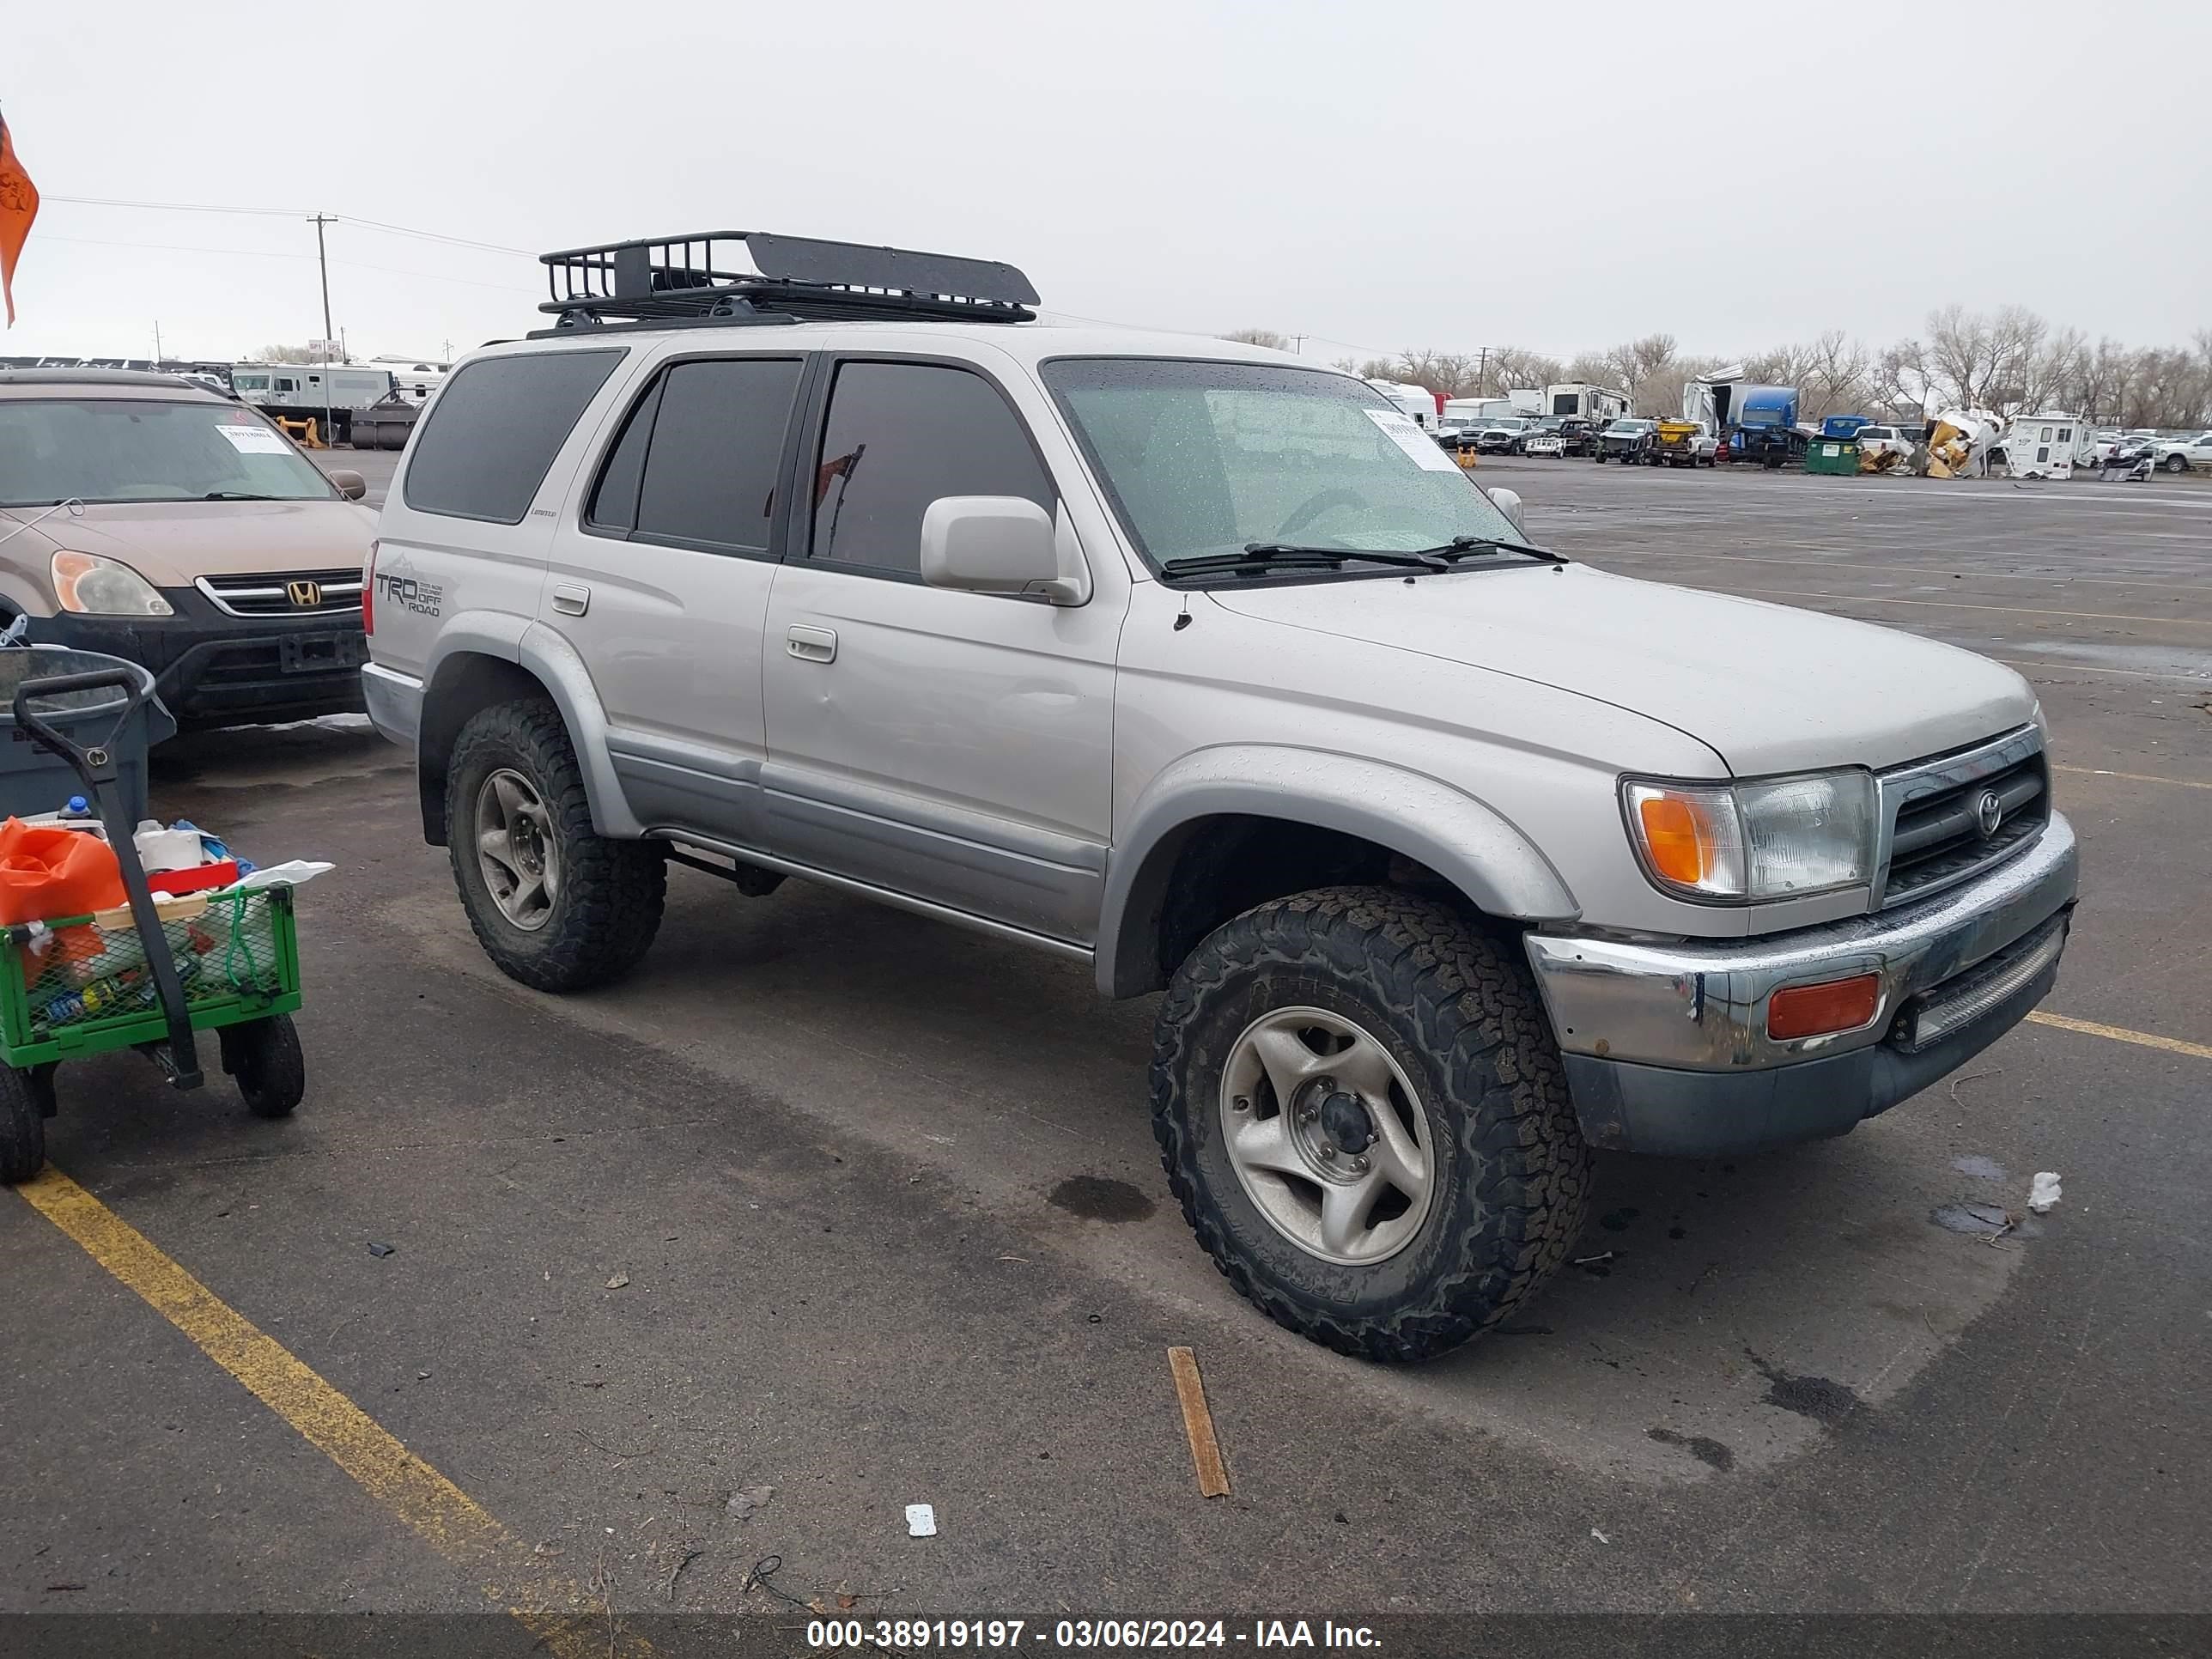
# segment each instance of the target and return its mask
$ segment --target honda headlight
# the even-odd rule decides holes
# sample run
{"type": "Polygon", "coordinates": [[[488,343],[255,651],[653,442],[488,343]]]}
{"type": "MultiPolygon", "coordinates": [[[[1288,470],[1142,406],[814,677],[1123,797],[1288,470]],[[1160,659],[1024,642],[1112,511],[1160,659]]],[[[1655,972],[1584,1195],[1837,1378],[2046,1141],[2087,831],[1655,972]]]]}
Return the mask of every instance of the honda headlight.
{"type": "Polygon", "coordinates": [[[84,614],[166,617],[174,614],[170,605],[143,576],[126,564],[101,556],[70,550],[58,550],[52,556],[52,580],[58,603],[64,611],[84,614]]]}
{"type": "Polygon", "coordinates": [[[1773,900],[1865,884],[1871,881],[1876,832],[1875,788],[1870,773],[1855,769],[1730,785],[1683,784],[1628,780],[1622,786],[1628,828],[1648,874],[1661,888],[1692,899],[1721,902],[1773,900]]]}

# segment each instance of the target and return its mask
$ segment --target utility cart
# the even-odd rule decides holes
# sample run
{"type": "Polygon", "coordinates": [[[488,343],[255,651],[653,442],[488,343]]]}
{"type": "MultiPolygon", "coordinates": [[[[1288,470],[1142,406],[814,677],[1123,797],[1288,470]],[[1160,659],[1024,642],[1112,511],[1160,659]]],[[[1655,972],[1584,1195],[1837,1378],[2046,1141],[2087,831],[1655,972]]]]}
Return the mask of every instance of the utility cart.
{"type": "Polygon", "coordinates": [[[196,1032],[215,1031],[222,1064],[253,1114],[270,1119],[289,1115],[305,1093],[305,1062],[290,1016],[301,1001],[291,888],[234,884],[217,890],[156,898],[133,839],[145,794],[145,751],[153,714],[152,677],[137,665],[78,652],[58,654],[100,665],[54,674],[42,649],[0,651],[0,687],[13,680],[13,744],[0,757],[0,803],[16,811],[26,798],[22,774],[48,771],[23,744],[61,757],[93,801],[120,871],[128,903],[107,910],[8,925],[0,931],[0,1182],[26,1181],[44,1165],[45,1120],[56,1114],[55,1070],[64,1061],[125,1048],[147,1054],[179,1090],[203,1084],[196,1032]]]}

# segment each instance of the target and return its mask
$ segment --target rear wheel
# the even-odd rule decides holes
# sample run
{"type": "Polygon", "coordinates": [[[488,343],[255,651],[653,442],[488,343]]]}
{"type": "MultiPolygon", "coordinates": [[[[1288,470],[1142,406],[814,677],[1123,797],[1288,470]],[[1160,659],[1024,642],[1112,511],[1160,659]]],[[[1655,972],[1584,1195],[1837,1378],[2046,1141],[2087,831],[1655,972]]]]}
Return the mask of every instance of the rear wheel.
{"type": "Polygon", "coordinates": [[[611,981],[631,969],[649,947],[660,921],[665,895],[665,860],[658,843],[602,837],[594,830],[581,770],[557,708],[549,699],[528,699],[489,708],[471,719],[456,741],[447,779],[447,841],[458,889],[473,928],[485,952],[509,976],[540,990],[570,991],[611,981]]]}
{"type": "Polygon", "coordinates": [[[43,1098],[38,1082],[29,1073],[0,1066],[0,1183],[15,1184],[34,1176],[45,1164],[45,1100],[52,1097],[50,1079],[43,1098]]]}
{"type": "Polygon", "coordinates": [[[2168,457],[2163,464],[2167,471],[2177,474],[2185,473],[2189,470],[2190,464],[2186,457],[2178,453],[2168,457]]]}
{"type": "Polygon", "coordinates": [[[1590,1162],[1569,1100],[1563,1069],[1531,976],[1513,947],[1442,904],[1384,887],[1316,890],[1255,908],[1215,931],[1178,969],[1159,1013],[1152,1076],[1154,1126],[1171,1185],[1201,1243],[1237,1289],[1279,1322],[1339,1352],[1382,1360],[1420,1360],[1448,1350],[1508,1316],[1566,1257],[1587,1212],[1590,1162]]]}

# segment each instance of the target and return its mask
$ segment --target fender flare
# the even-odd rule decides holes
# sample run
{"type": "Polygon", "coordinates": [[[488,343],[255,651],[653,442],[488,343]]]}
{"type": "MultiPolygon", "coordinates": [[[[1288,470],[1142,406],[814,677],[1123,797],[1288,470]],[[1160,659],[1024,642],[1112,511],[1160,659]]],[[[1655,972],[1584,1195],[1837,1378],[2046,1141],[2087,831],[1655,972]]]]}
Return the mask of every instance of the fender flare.
{"type": "Polygon", "coordinates": [[[1183,757],[1158,775],[1139,798],[1111,854],[1095,957],[1097,986],[1106,996],[1127,997],[1161,988],[1166,981],[1153,945],[1173,869],[1189,832],[1205,820],[1230,814],[1283,820],[1354,835],[1390,849],[1437,873],[1486,915],[1522,921],[1565,921],[1581,913],[1566,884],[1543,854],[1504,817],[1472,795],[1427,775],[1372,759],[1283,744],[1206,750],[1183,757]]]}
{"type": "Polygon", "coordinates": [[[533,620],[496,612],[480,611],[459,614],[441,630],[435,650],[424,670],[424,718],[427,724],[441,669],[458,654],[475,654],[513,664],[535,678],[556,703],[567,728],[580,769],[595,830],[602,836],[627,839],[643,836],[645,828],[630,810],[609,754],[605,714],[586,668],[574,647],[553,630],[533,620]]]}

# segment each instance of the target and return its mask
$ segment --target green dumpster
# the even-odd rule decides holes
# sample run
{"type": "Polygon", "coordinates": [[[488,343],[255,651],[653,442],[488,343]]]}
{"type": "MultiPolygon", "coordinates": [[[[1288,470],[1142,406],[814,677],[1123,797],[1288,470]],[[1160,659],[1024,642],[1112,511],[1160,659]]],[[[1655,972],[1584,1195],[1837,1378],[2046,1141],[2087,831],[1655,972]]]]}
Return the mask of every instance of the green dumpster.
{"type": "Polygon", "coordinates": [[[1804,471],[1808,473],[1831,475],[1856,475],[1858,470],[1859,446],[1855,440],[1824,439],[1815,439],[1809,447],[1804,464],[1804,471]]]}

